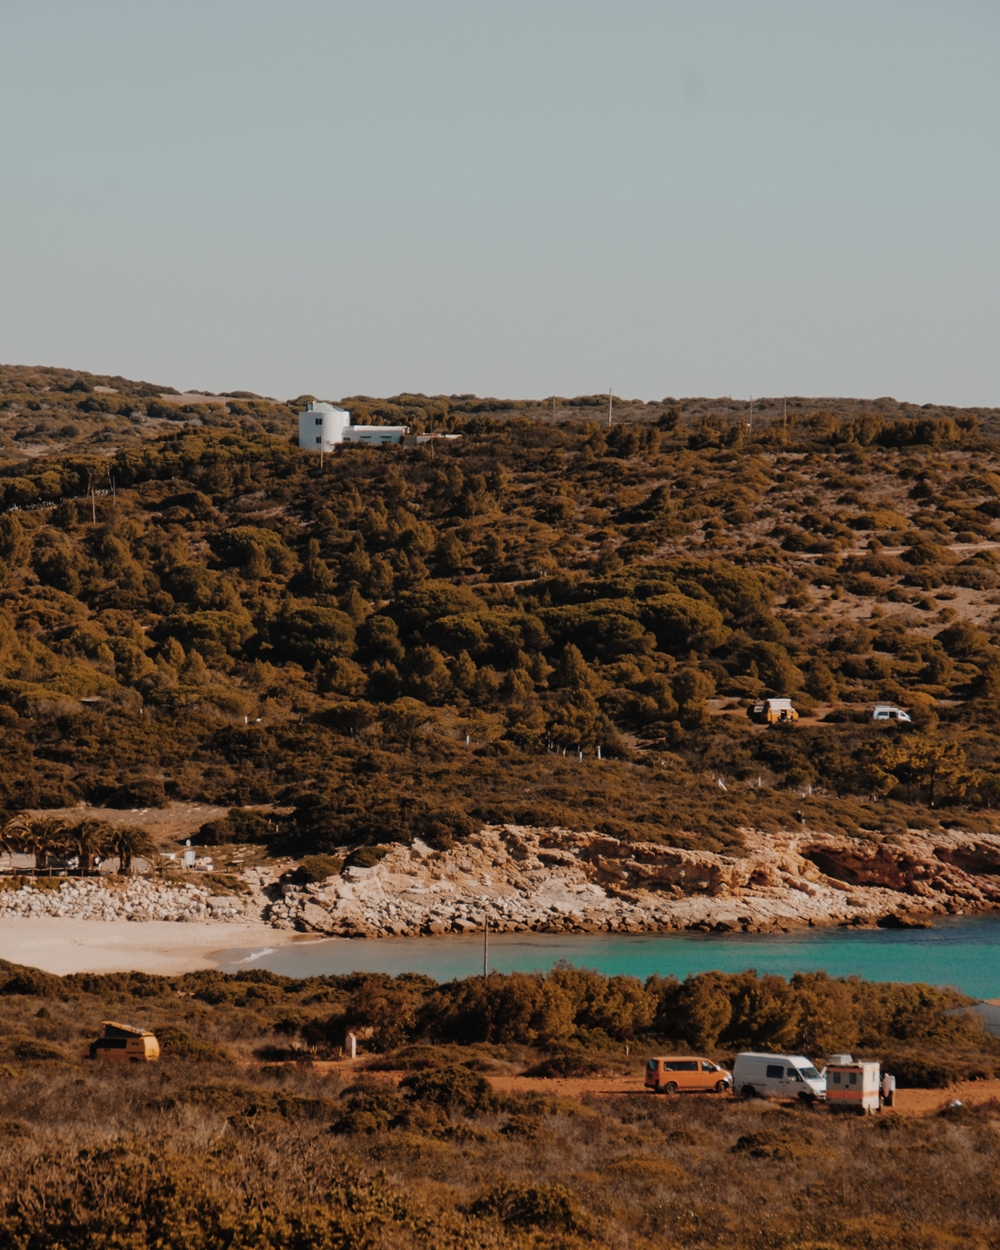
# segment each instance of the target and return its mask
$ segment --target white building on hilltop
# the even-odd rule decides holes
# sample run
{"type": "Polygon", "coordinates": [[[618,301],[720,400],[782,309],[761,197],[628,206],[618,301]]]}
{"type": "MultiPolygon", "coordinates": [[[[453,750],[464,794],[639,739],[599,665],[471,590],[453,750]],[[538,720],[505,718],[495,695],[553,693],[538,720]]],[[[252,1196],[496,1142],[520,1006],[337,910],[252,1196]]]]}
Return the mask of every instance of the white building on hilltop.
{"type": "Polygon", "coordinates": [[[398,444],[402,436],[408,432],[408,426],[366,426],[350,424],[350,412],[325,402],[308,402],[304,411],[299,412],[299,448],[316,451],[330,451],[340,443],[359,443],[373,445],[398,444]]]}

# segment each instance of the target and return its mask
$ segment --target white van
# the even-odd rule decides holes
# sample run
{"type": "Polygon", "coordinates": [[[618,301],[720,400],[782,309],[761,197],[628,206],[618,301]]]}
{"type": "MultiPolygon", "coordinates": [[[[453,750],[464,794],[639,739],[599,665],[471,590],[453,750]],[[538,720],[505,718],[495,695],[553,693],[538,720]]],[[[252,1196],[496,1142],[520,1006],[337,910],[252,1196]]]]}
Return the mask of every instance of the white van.
{"type": "Polygon", "coordinates": [[[750,1052],[743,1052],[736,1056],[733,1071],[733,1089],[746,1097],[778,1097],[812,1099],[826,1098],[826,1080],[807,1057],[800,1055],[786,1055],[750,1052]]]}
{"type": "Polygon", "coordinates": [[[894,705],[882,704],[875,704],[870,714],[870,719],[877,722],[882,721],[894,721],[900,723],[912,723],[912,719],[908,713],[894,705]]]}

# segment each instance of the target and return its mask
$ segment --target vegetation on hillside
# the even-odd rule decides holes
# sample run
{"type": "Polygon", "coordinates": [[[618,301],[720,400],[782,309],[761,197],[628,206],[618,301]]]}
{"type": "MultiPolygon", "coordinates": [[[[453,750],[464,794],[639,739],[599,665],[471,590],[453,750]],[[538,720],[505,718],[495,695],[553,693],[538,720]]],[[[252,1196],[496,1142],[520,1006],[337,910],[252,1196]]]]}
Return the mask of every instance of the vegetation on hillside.
{"type": "Polygon", "coordinates": [[[998,563],[993,543],[1000,506],[1000,457],[992,412],[923,411],[889,401],[757,405],[751,431],[742,405],[712,401],[616,402],[620,423],[608,428],[605,397],[511,403],[464,396],[345,400],[358,417],[462,434],[413,448],[345,447],[323,461],[293,445],[296,406],[243,395],[179,404],[158,387],[60,370],[0,369],[0,650],[0,806],[6,814],[81,802],[135,809],[184,798],[241,808],[272,804],[287,812],[280,835],[299,852],[422,838],[444,847],[486,820],[599,829],[628,838],[738,850],[741,828],[821,827],[876,839],[942,819],[985,830],[1000,793],[998,563]],[[748,724],[743,705],[771,692],[823,717],[765,731],[748,724]],[[863,707],[878,698],[911,707],[913,726],[866,724],[863,707]],[[56,424],[75,411],[76,435],[56,424]]]}

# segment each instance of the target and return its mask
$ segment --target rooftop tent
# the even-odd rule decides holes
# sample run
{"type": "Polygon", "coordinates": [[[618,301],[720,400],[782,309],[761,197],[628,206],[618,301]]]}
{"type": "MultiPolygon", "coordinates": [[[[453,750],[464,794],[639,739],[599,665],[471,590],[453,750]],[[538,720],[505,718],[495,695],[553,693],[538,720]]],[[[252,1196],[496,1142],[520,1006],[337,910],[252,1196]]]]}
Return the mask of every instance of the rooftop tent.
{"type": "Polygon", "coordinates": [[[128,1038],[141,1037],[149,1035],[149,1031],[138,1027],[111,1021],[101,1021],[104,1029],[104,1036],[108,1038],[128,1038]]]}

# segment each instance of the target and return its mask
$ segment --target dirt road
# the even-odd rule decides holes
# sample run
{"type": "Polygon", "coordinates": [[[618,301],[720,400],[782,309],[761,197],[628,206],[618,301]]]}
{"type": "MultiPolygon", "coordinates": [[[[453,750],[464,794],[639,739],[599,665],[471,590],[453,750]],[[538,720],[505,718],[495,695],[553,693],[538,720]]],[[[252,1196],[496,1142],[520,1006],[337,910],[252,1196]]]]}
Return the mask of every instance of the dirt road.
{"type": "MultiPolygon", "coordinates": [[[[580,1100],[585,1096],[608,1097],[646,1093],[640,1077],[539,1078],[516,1075],[487,1074],[487,1078],[499,1094],[520,1094],[529,1093],[580,1100]]],[[[893,1112],[898,1115],[918,1117],[936,1114],[951,1102],[958,1100],[969,1106],[1000,1100],[1000,1080],[981,1080],[970,1082],[961,1082],[947,1089],[903,1089],[896,1092],[893,1112]]],[[[397,1084],[407,1073],[400,1071],[366,1071],[361,1059],[354,1061],[325,1062],[314,1065],[347,1081],[362,1076],[384,1080],[397,1084]]],[[[677,1096],[682,1097],[728,1098],[715,1094],[677,1096]]]]}

